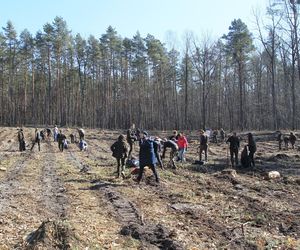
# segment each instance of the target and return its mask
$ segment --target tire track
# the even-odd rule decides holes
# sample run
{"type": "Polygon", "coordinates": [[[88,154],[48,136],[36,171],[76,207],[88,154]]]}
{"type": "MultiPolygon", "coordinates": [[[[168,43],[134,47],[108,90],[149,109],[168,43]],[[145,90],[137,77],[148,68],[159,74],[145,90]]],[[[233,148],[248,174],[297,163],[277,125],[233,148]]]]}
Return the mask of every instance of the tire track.
{"type": "Polygon", "coordinates": [[[68,203],[67,197],[64,193],[65,189],[64,188],[63,182],[58,175],[56,170],[58,166],[57,159],[55,156],[54,144],[47,142],[49,152],[42,155],[41,161],[42,165],[38,182],[40,186],[39,192],[38,207],[45,207],[44,216],[48,218],[43,220],[38,228],[30,233],[20,245],[20,248],[33,249],[39,248],[56,249],[70,249],[69,239],[70,235],[70,230],[65,222],[67,218],[66,207],[68,203]],[[50,157],[53,161],[48,161],[50,157]]]}
{"type": "MultiPolygon", "coordinates": [[[[121,223],[135,223],[142,224],[142,220],[137,209],[134,204],[129,201],[128,200],[123,198],[118,192],[114,191],[111,184],[106,182],[99,181],[99,182],[90,187],[90,190],[101,190],[101,194],[104,194],[104,197],[109,201],[112,206],[112,210],[115,211],[115,214],[118,219],[121,223]]],[[[85,164],[78,159],[72,151],[69,151],[69,153],[66,158],[74,163],[75,166],[80,170],[84,168],[85,164]]]]}
{"type": "Polygon", "coordinates": [[[13,164],[7,172],[4,180],[0,182],[0,221],[3,225],[0,231],[0,248],[6,246],[14,246],[14,249],[33,249],[40,247],[44,249],[53,249],[57,247],[60,249],[67,249],[69,231],[64,222],[66,218],[66,212],[65,207],[67,203],[67,199],[63,193],[64,192],[63,183],[56,173],[57,163],[54,153],[53,145],[48,144],[48,148],[49,152],[31,153],[23,153],[18,155],[19,158],[13,164]],[[38,228],[30,233],[27,228],[38,228]],[[54,159],[49,162],[49,158],[54,159]]]}
{"type": "MultiPolygon", "coordinates": [[[[155,225],[151,224],[146,224],[144,223],[142,214],[137,208],[135,204],[126,198],[114,188],[119,185],[99,180],[96,182],[92,182],[92,185],[89,190],[100,191],[95,194],[101,199],[106,199],[108,203],[108,207],[117,221],[122,225],[120,232],[122,235],[129,236],[141,241],[144,247],[148,248],[157,249],[170,249],[179,250],[184,248],[180,244],[173,240],[171,234],[168,229],[163,226],[159,224],[155,225]]],[[[72,160],[77,168],[82,169],[85,165],[70,151],[68,159],[72,160]]]]}
{"type": "MultiPolygon", "coordinates": [[[[76,238],[70,238],[70,242],[73,246],[78,245],[78,249],[84,249],[88,246],[90,246],[94,249],[96,245],[97,250],[101,245],[101,249],[110,249],[112,241],[117,241],[119,246],[126,244],[127,238],[121,236],[119,233],[120,224],[111,215],[112,212],[106,208],[107,202],[106,198],[98,199],[96,192],[90,190],[90,184],[93,174],[85,171],[86,167],[85,162],[81,159],[85,158],[86,154],[75,150],[65,150],[67,151],[61,154],[64,157],[58,158],[59,163],[65,167],[57,170],[61,175],[64,181],[69,202],[67,207],[68,215],[68,222],[71,226],[76,238]]],[[[88,172],[91,167],[88,167],[88,172]]]]}
{"type": "Polygon", "coordinates": [[[62,181],[57,174],[56,169],[58,165],[57,160],[55,156],[55,152],[52,144],[49,143],[48,146],[50,146],[49,153],[44,155],[41,162],[43,163],[42,168],[41,174],[40,181],[42,187],[41,194],[42,199],[41,201],[47,209],[51,212],[53,217],[50,219],[66,219],[66,210],[65,208],[67,204],[67,197],[63,194],[65,190],[64,186],[62,181]],[[47,160],[49,156],[53,160],[51,161],[47,160]]]}
{"type": "Polygon", "coordinates": [[[9,206],[13,196],[17,195],[20,184],[18,179],[24,170],[25,170],[26,166],[25,162],[27,162],[30,157],[30,154],[22,154],[20,159],[17,160],[6,174],[4,178],[4,180],[0,181],[0,215],[5,213],[6,210],[9,206]]]}
{"type": "Polygon", "coordinates": [[[91,190],[99,190],[109,202],[111,204],[111,208],[113,212],[114,211],[116,219],[123,224],[129,224],[134,223],[143,225],[143,219],[135,205],[133,203],[126,199],[113,189],[111,184],[99,181],[98,183],[90,187],[91,190]]]}

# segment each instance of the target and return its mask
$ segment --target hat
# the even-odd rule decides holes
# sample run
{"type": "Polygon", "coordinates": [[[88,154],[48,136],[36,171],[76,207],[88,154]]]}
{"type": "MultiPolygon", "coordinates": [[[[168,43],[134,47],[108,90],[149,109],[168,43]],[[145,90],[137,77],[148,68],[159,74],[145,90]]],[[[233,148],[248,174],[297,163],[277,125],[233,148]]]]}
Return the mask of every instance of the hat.
{"type": "Polygon", "coordinates": [[[143,131],[142,133],[146,136],[148,136],[148,135],[147,131],[143,131]]]}

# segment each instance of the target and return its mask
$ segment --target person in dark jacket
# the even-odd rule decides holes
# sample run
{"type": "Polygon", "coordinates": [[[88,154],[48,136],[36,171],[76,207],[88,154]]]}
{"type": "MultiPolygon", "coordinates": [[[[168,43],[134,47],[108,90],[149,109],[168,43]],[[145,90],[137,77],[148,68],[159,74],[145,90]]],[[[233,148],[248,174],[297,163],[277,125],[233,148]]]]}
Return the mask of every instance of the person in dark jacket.
{"type": "Polygon", "coordinates": [[[158,157],[159,157],[158,153],[156,152],[158,147],[156,142],[155,142],[149,138],[147,138],[148,134],[145,130],[139,134],[140,140],[140,141],[139,162],[140,166],[139,174],[137,178],[137,182],[140,183],[144,170],[146,166],[150,167],[155,177],[157,184],[159,181],[159,177],[156,169],[156,165],[158,161],[158,157]]]}
{"type": "Polygon", "coordinates": [[[85,132],[82,128],[78,129],[80,128],[77,129],[79,136],[79,140],[84,140],[85,134],[85,132]]]}
{"type": "Polygon", "coordinates": [[[41,140],[43,140],[44,142],[45,138],[45,134],[44,130],[41,130],[40,132],[41,140]]]}
{"type": "Polygon", "coordinates": [[[226,143],[229,143],[230,155],[231,162],[232,166],[233,167],[238,165],[238,153],[240,145],[240,141],[236,134],[236,132],[232,132],[234,133],[227,139],[226,143]],[[235,157],[235,161],[234,159],[235,157]]]}
{"type": "Polygon", "coordinates": [[[38,144],[38,148],[40,152],[40,145],[41,137],[40,133],[36,127],[35,132],[35,138],[33,142],[32,146],[30,150],[32,151],[36,143],[38,144]]]}
{"type": "Polygon", "coordinates": [[[207,161],[207,157],[208,145],[208,138],[206,134],[205,135],[204,130],[200,130],[200,138],[199,155],[199,160],[202,161],[202,154],[204,150],[205,157],[205,161],[207,161]]]}
{"type": "Polygon", "coordinates": [[[250,168],[251,166],[255,167],[254,156],[255,153],[257,149],[255,140],[254,139],[252,133],[248,133],[248,141],[249,157],[249,164],[250,168]]]}
{"type": "Polygon", "coordinates": [[[23,132],[23,130],[21,127],[18,132],[18,138],[19,146],[19,150],[20,152],[25,151],[26,147],[25,149],[25,140],[23,132]]]}
{"type": "Polygon", "coordinates": [[[46,133],[48,139],[51,135],[51,129],[50,128],[46,128],[46,133]]]}
{"type": "Polygon", "coordinates": [[[65,135],[63,134],[61,130],[60,131],[60,132],[57,136],[59,150],[62,152],[63,152],[64,148],[65,140],[67,139],[65,135]]]}
{"type": "Polygon", "coordinates": [[[241,153],[241,164],[243,168],[248,168],[249,166],[250,161],[249,163],[249,157],[248,153],[247,146],[245,146],[241,153]]]}
{"type": "Polygon", "coordinates": [[[174,156],[175,158],[178,152],[178,147],[177,143],[173,140],[165,140],[167,141],[163,141],[162,146],[163,144],[163,148],[162,157],[160,158],[165,158],[165,153],[168,147],[169,148],[171,149],[170,154],[170,163],[173,169],[176,169],[176,165],[174,160],[174,156]]]}
{"type": "Polygon", "coordinates": [[[179,135],[177,130],[173,130],[173,134],[169,137],[169,140],[173,140],[173,141],[177,142],[179,135]]]}
{"type": "Polygon", "coordinates": [[[224,132],[223,128],[220,129],[220,134],[221,142],[224,142],[225,138],[225,130],[224,132]]]}
{"type": "Polygon", "coordinates": [[[295,135],[294,136],[293,132],[291,132],[289,138],[290,144],[291,142],[292,149],[296,148],[294,147],[295,145],[295,143],[297,139],[295,135]]]}
{"type": "Polygon", "coordinates": [[[122,173],[122,175],[123,179],[125,176],[125,172],[124,174],[125,168],[125,159],[127,158],[128,148],[128,147],[125,141],[125,137],[123,135],[119,135],[118,140],[114,143],[113,143],[111,147],[111,151],[113,152],[112,156],[117,159],[117,173],[118,179],[122,173]]]}
{"type": "Polygon", "coordinates": [[[128,159],[131,158],[132,150],[133,152],[134,143],[137,139],[137,138],[132,132],[129,128],[127,131],[126,140],[129,146],[128,159]]]}
{"type": "Polygon", "coordinates": [[[75,136],[72,132],[70,135],[70,137],[71,143],[75,143],[75,136]]]}
{"type": "Polygon", "coordinates": [[[140,141],[140,135],[142,131],[138,128],[137,128],[135,132],[135,135],[134,135],[137,139],[135,140],[140,141]]]}
{"type": "Polygon", "coordinates": [[[217,139],[218,135],[218,131],[219,130],[215,129],[212,134],[212,142],[217,144],[218,142],[218,137],[217,139]]]}

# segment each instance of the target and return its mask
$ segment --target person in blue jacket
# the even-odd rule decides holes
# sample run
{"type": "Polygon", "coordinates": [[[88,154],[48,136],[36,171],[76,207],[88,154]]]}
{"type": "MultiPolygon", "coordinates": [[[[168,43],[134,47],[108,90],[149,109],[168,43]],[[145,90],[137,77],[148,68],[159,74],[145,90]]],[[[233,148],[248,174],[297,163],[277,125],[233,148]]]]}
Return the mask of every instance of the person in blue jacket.
{"type": "Polygon", "coordinates": [[[153,140],[149,138],[148,139],[148,134],[145,130],[139,134],[140,140],[139,162],[140,166],[139,173],[137,180],[138,184],[142,178],[144,167],[147,166],[151,169],[155,177],[156,182],[159,183],[159,177],[156,168],[156,164],[158,163],[162,165],[161,160],[158,153],[158,143],[153,140]]]}

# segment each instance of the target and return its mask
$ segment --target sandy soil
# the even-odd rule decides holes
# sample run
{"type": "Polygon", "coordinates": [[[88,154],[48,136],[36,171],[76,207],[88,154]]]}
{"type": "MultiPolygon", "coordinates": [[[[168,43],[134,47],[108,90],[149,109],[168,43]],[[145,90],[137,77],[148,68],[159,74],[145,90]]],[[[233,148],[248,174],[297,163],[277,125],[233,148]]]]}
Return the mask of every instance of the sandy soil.
{"type": "MultiPolygon", "coordinates": [[[[95,130],[86,130],[86,137],[89,147],[88,152],[80,152],[75,143],[61,153],[52,138],[41,143],[41,152],[35,147],[32,151],[18,152],[17,132],[16,128],[1,127],[0,135],[0,249],[228,249],[300,249],[300,152],[296,149],[279,151],[274,133],[267,131],[254,134],[257,141],[256,167],[249,169],[234,169],[237,171],[228,171],[227,145],[223,143],[209,145],[209,158],[207,163],[201,166],[193,164],[197,157],[197,134],[193,133],[187,134],[190,143],[185,162],[177,165],[177,169],[158,169],[162,183],[156,185],[150,172],[146,170],[146,174],[140,185],[134,183],[134,177],[130,175],[131,169],[126,169],[126,179],[116,179],[116,165],[109,148],[121,131],[95,130]],[[280,171],[281,178],[269,180],[265,174],[273,170],[280,171]]],[[[29,145],[34,131],[32,128],[25,128],[25,138],[29,145]]],[[[154,135],[166,136],[168,132],[149,132],[154,135]]],[[[68,135],[74,130],[65,128],[64,133],[68,135]]],[[[135,146],[134,155],[138,154],[138,146],[135,146]]],[[[241,148],[247,143],[243,139],[241,148]]]]}

